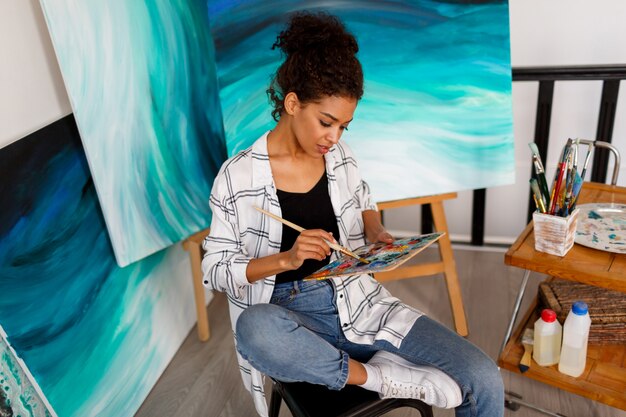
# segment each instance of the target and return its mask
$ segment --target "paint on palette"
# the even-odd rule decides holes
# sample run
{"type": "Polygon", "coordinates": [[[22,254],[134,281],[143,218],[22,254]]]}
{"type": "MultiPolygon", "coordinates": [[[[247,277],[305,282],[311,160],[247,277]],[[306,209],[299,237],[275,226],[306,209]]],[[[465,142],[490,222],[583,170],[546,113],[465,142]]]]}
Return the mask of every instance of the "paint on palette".
{"type": "Polygon", "coordinates": [[[626,253],[626,205],[611,203],[591,203],[577,206],[582,211],[580,211],[576,234],[576,243],[596,249],[616,253],[626,253]]]}
{"type": "Polygon", "coordinates": [[[390,244],[382,243],[378,243],[365,245],[353,251],[358,256],[368,261],[370,263],[364,263],[350,256],[344,255],[333,261],[324,267],[307,277],[306,280],[324,279],[337,276],[363,274],[389,271],[396,268],[438,240],[444,234],[441,232],[399,239],[390,244]]]}

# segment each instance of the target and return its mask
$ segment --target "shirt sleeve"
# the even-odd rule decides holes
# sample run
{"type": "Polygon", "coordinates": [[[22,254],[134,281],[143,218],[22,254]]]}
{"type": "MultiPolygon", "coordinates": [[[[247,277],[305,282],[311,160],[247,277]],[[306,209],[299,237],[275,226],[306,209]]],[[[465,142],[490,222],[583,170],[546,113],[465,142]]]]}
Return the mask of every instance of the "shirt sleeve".
{"type": "Polygon", "coordinates": [[[373,200],[370,191],[369,185],[359,176],[359,184],[355,192],[354,198],[358,208],[360,208],[362,211],[367,210],[371,210],[378,211],[377,205],[373,200]]]}
{"type": "Polygon", "coordinates": [[[377,211],[378,209],[376,204],[371,195],[369,185],[362,178],[359,170],[357,161],[353,154],[352,150],[344,142],[343,147],[344,161],[342,161],[343,165],[348,169],[347,175],[349,184],[352,184],[351,188],[353,189],[353,198],[358,209],[362,211],[367,210],[372,210],[377,211]]]}
{"type": "Polygon", "coordinates": [[[246,275],[246,269],[251,258],[247,253],[239,232],[239,221],[233,198],[228,191],[228,176],[222,171],[216,178],[210,198],[210,205],[212,212],[212,220],[209,234],[202,243],[205,254],[202,262],[203,278],[203,283],[208,288],[227,293],[237,299],[241,299],[244,294],[243,290],[249,285],[246,275]]]}

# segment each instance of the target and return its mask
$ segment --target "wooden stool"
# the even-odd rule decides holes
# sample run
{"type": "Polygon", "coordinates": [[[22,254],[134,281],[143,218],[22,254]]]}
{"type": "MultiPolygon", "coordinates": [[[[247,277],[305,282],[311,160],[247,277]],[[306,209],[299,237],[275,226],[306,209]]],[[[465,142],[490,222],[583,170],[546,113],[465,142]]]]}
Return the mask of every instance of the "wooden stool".
{"type": "Polygon", "coordinates": [[[432,407],[423,402],[415,399],[380,399],[377,393],[356,386],[350,385],[339,391],[332,391],[323,386],[304,383],[284,383],[272,379],[273,385],[269,411],[269,417],[278,417],[282,400],[284,400],[294,417],[377,417],[397,408],[407,407],[418,410],[422,417],[433,417],[432,407]]]}
{"type": "Polygon", "coordinates": [[[456,192],[437,195],[383,202],[377,204],[380,211],[395,208],[416,205],[430,204],[435,231],[446,233],[437,241],[441,258],[440,262],[400,267],[392,271],[375,274],[375,278],[381,282],[443,273],[446,280],[447,288],[455,326],[457,333],[462,336],[468,336],[468,329],[459,282],[443,205],[444,200],[457,198],[456,192]]]}

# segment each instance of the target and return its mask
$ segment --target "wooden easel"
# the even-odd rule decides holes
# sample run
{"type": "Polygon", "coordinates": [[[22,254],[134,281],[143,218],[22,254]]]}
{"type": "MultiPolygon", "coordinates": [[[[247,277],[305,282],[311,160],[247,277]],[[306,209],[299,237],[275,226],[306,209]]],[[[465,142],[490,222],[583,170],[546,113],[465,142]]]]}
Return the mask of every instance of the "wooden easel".
{"type": "Polygon", "coordinates": [[[206,306],[205,290],[202,281],[202,277],[201,264],[203,256],[202,242],[209,233],[209,229],[205,229],[191,236],[183,241],[183,248],[189,253],[192,272],[192,277],[197,317],[197,326],[198,336],[200,341],[207,341],[210,336],[208,317],[206,306]]]}
{"type": "Polygon", "coordinates": [[[384,210],[408,206],[430,204],[435,231],[445,233],[438,242],[441,261],[438,262],[400,267],[392,271],[375,274],[375,278],[380,282],[394,280],[433,275],[443,273],[445,278],[456,331],[460,336],[468,336],[468,329],[459,282],[443,205],[444,200],[457,198],[457,193],[442,194],[377,203],[379,210],[384,210]]]}
{"type": "MultiPolygon", "coordinates": [[[[375,274],[376,279],[382,282],[443,273],[446,281],[455,327],[458,334],[462,336],[468,336],[468,330],[458,278],[443,205],[444,200],[457,198],[456,192],[437,195],[378,203],[379,210],[384,210],[401,207],[416,205],[430,204],[435,230],[439,232],[446,232],[438,241],[441,262],[400,267],[392,271],[375,274]]],[[[210,335],[205,296],[202,280],[201,262],[203,257],[202,248],[202,242],[209,232],[208,228],[187,238],[183,243],[183,247],[190,255],[193,284],[198,322],[198,336],[201,341],[207,341],[210,335]]]]}

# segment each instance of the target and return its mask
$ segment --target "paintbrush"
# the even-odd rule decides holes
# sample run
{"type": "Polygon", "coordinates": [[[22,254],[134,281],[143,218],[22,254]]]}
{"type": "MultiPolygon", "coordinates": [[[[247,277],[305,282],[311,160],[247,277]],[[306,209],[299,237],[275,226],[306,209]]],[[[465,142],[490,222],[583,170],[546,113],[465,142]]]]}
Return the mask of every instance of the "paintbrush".
{"type": "MultiPolygon", "coordinates": [[[[301,233],[306,229],[291,222],[258,207],[252,206],[257,210],[269,217],[280,222],[285,225],[301,233]]],[[[336,243],[323,239],[331,248],[344,254],[354,258],[365,264],[369,264],[369,261],[357,255],[348,249],[336,243]]]]}
{"type": "Polygon", "coordinates": [[[531,328],[526,328],[523,334],[522,339],[522,344],[524,348],[524,353],[521,359],[519,364],[519,368],[522,373],[526,372],[529,368],[531,363],[531,357],[533,348],[534,340],[534,330],[531,328]]]}
{"type": "Polygon", "coordinates": [[[588,148],[584,163],[583,164],[583,168],[582,172],[579,177],[577,174],[576,181],[574,185],[573,195],[570,210],[571,212],[575,209],[579,194],[582,187],[586,173],[591,154],[595,146],[593,142],[588,144],[588,148]]]}
{"type": "Polygon", "coordinates": [[[588,165],[593,148],[594,150],[595,145],[593,142],[588,144],[588,148],[587,152],[583,166],[583,169],[581,175],[581,182],[584,181],[588,165]]]}
{"type": "Polygon", "coordinates": [[[530,180],[530,184],[533,194],[534,199],[538,210],[542,213],[546,213],[546,209],[544,201],[539,188],[537,180],[535,178],[531,178],[530,180]]]}
{"type": "Polygon", "coordinates": [[[550,192],[548,188],[545,176],[545,172],[544,168],[539,152],[537,145],[532,141],[529,146],[533,155],[533,164],[535,171],[540,192],[540,194],[543,198],[543,203],[547,206],[549,202],[550,196],[550,192]]]}

